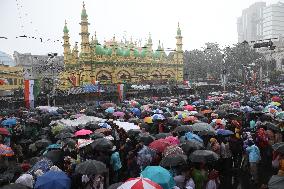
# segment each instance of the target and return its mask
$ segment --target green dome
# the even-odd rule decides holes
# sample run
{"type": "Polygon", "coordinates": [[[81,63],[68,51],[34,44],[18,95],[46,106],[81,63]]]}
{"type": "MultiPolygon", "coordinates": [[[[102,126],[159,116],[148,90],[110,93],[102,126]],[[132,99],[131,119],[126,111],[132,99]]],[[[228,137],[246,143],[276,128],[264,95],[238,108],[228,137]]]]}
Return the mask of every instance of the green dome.
{"type": "Polygon", "coordinates": [[[138,50],[136,48],[134,51],[134,55],[135,57],[139,57],[140,55],[138,50]]]}
{"type": "Polygon", "coordinates": [[[103,47],[100,45],[96,45],[95,52],[97,55],[104,55],[105,53],[103,47]]]}
{"type": "Polygon", "coordinates": [[[159,59],[161,56],[161,51],[157,50],[156,50],[154,54],[154,58],[159,59]]]}
{"type": "Polygon", "coordinates": [[[122,48],[118,48],[117,51],[117,56],[123,56],[124,54],[124,50],[122,48]]]}
{"type": "Polygon", "coordinates": [[[110,48],[105,48],[104,50],[106,55],[107,55],[111,56],[112,54],[112,49],[110,48]]]}
{"type": "Polygon", "coordinates": [[[125,49],[124,52],[123,56],[128,57],[130,56],[130,49],[125,49]]]}
{"type": "Polygon", "coordinates": [[[63,31],[64,33],[68,33],[69,31],[67,27],[67,25],[65,25],[63,31]]]}
{"type": "Polygon", "coordinates": [[[144,48],[141,53],[141,56],[143,59],[146,55],[146,50],[144,48]]]}

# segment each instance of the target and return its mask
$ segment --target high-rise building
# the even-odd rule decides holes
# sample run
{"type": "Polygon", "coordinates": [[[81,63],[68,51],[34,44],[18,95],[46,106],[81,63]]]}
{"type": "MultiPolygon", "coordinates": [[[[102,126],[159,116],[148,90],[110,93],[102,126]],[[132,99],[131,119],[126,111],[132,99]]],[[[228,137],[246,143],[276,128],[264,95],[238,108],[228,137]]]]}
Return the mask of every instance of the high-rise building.
{"type": "Polygon", "coordinates": [[[263,28],[262,24],[262,20],[263,10],[267,3],[263,2],[256,2],[248,8],[242,11],[242,16],[237,19],[238,43],[239,42],[243,42],[244,40],[249,41],[253,41],[262,38],[263,33],[262,32],[262,28],[263,28]]]}
{"type": "Polygon", "coordinates": [[[264,7],[263,12],[263,39],[278,38],[284,35],[284,3],[280,2],[276,3],[278,4],[272,4],[266,7],[264,7]]]}

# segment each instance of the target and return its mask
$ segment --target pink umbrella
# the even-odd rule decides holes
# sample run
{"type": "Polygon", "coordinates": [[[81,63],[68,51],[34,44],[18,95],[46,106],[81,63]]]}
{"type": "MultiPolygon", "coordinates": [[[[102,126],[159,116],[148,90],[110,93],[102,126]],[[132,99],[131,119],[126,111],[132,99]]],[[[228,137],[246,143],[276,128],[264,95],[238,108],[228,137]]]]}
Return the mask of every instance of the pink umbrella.
{"type": "Polygon", "coordinates": [[[195,107],[191,105],[187,105],[183,107],[185,109],[183,110],[194,111],[195,109],[195,107]]]}
{"type": "Polygon", "coordinates": [[[80,130],[76,132],[75,131],[75,136],[83,136],[88,135],[94,133],[90,130],[87,130],[84,129],[80,130]]]}
{"type": "Polygon", "coordinates": [[[126,114],[123,112],[121,112],[117,111],[119,112],[114,112],[113,115],[117,117],[122,117],[126,114]]]}
{"type": "Polygon", "coordinates": [[[178,138],[178,137],[169,136],[165,138],[166,139],[163,139],[171,145],[179,145],[180,143],[179,139],[178,138]]]}

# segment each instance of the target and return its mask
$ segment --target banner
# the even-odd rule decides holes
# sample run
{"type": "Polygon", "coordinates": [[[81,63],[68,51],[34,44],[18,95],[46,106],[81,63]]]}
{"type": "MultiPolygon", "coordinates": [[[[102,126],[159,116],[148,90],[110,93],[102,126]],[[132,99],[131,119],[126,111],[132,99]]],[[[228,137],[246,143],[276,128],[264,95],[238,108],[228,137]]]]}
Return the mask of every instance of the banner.
{"type": "Polygon", "coordinates": [[[37,95],[39,94],[40,90],[40,82],[37,80],[25,80],[24,83],[24,94],[25,104],[27,108],[34,108],[34,102],[37,95]]]}
{"type": "Polygon", "coordinates": [[[123,101],[124,95],[124,84],[118,84],[117,89],[118,93],[119,101],[123,101]]]}

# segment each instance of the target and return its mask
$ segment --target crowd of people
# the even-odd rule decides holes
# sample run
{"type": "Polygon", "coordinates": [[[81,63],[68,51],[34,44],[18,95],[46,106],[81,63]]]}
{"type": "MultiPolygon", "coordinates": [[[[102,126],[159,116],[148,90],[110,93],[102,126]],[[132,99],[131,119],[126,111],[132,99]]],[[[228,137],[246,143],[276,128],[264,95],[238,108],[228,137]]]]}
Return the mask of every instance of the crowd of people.
{"type": "Polygon", "coordinates": [[[283,141],[284,127],[284,106],[283,102],[284,88],[274,86],[263,90],[252,90],[245,93],[235,92],[236,93],[213,92],[205,99],[201,99],[198,95],[163,97],[157,97],[125,100],[117,104],[110,102],[96,102],[80,103],[58,107],[38,107],[33,109],[1,110],[0,118],[0,188],[71,189],[135,188],[192,189],[221,189],[236,188],[249,189],[260,188],[279,189],[284,188],[284,145],[283,141]]]}

